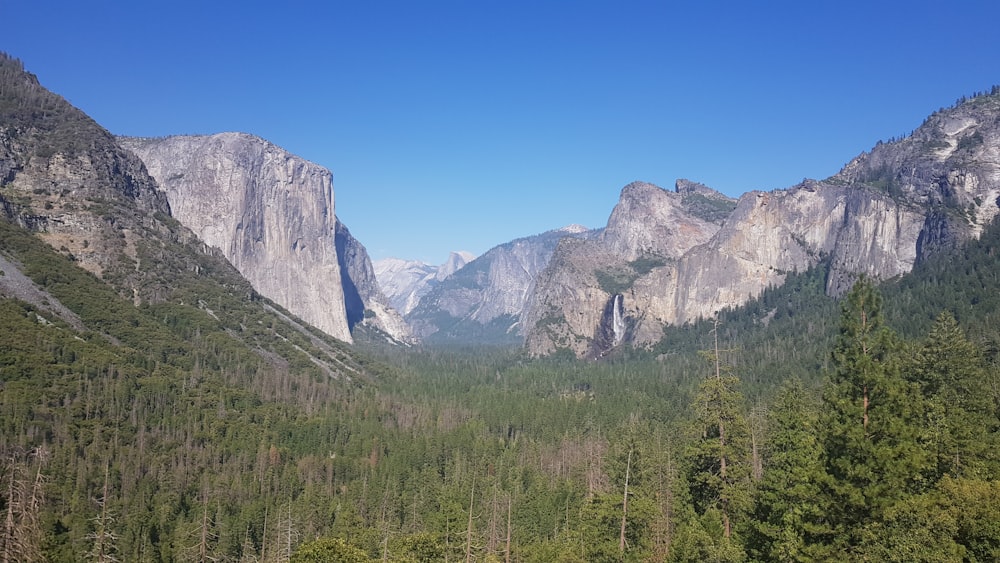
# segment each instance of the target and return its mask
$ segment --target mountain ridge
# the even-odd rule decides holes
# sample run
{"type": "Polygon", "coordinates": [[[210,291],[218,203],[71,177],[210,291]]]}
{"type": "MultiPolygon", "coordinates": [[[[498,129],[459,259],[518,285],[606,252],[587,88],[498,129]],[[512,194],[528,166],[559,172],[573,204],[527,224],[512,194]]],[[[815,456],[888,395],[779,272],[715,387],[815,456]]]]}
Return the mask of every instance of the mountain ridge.
{"type": "Polygon", "coordinates": [[[737,306],[772,285],[782,284],[788,272],[803,271],[828,258],[827,292],[840,296],[860,274],[880,280],[907,273],[920,260],[976,236],[997,216],[1000,205],[1000,96],[993,92],[931,115],[911,136],[891,143],[881,143],[847,163],[839,173],[825,180],[808,180],[786,189],[743,194],[714,234],[689,228],[692,238],[673,227],[693,220],[690,213],[679,216],[666,191],[626,186],[608,224],[603,237],[586,245],[568,244],[559,247],[549,268],[541,274],[526,315],[525,343],[530,353],[544,356],[564,347],[580,357],[601,355],[609,351],[593,344],[610,323],[608,304],[621,296],[624,342],[645,347],[659,340],[663,326],[710,317],[723,308],[737,306]]]}

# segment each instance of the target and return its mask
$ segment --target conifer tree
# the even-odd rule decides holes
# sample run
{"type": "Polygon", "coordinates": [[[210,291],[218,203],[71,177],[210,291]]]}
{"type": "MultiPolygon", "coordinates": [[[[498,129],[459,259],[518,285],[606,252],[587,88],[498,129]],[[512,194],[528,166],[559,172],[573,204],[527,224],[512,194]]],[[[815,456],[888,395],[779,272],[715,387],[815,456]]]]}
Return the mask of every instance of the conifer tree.
{"type": "Polygon", "coordinates": [[[751,505],[752,477],[749,430],[743,412],[743,398],[738,390],[739,380],[721,360],[716,331],[715,349],[707,355],[714,372],[701,383],[693,405],[696,413],[696,431],[698,437],[687,453],[690,493],[695,512],[700,516],[712,513],[718,515],[721,538],[713,538],[714,542],[729,549],[734,533],[734,522],[748,514],[751,505]]]}
{"type": "Polygon", "coordinates": [[[810,561],[818,558],[817,545],[823,543],[828,530],[824,519],[828,508],[824,505],[821,487],[825,476],[821,446],[819,442],[818,413],[806,397],[806,391],[798,377],[784,383],[770,411],[771,430],[764,473],[755,496],[755,517],[752,549],[764,561],[810,561]]]}
{"type": "Polygon", "coordinates": [[[994,413],[992,394],[988,386],[982,353],[968,340],[952,314],[945,312],[939,315],[927,337],[914,356],[914,364],[909,372],[910,377],[920,386],[928,405],[927,422],[931,431],[930,437],[936,468],[933,478],[937,479],[944,475],[975,477],[996,477],[995,451],[998,420],[994,413]]]}
{"type": "Polygon", "coordinates": [[[904,379],[900,372],[900,345],[893,334],[884,326],[881,297],[870,281],[861,278],[848,294],[842,307],[840,332],[833,354],[834,368],[824,395],[823,422],[823,443],[826,454],[826,469],[830,477],[828,502],[838,549],[850,552],[858,546],[860,527],[878,517],[886,508],[907,495],[927,490],[932,460],[926,447],[927,437],[923,425],[925,407],[919,387],[904,379]]]}

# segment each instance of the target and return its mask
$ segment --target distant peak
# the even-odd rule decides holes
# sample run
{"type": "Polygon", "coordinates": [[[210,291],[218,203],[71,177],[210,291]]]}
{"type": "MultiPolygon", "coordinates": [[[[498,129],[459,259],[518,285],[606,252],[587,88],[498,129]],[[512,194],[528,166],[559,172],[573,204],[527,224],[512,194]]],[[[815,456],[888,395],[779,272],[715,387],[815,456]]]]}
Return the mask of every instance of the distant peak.
{"type": "Polygon", "coordinates": [[[435,277],[440,281],[453,274],[475,258],[475,255],[466,251],[452,251],[447,261],[439,267],[435,277]]]}
{"type": "Polygon", "coordinates": [[[461,260],[467,263],[472,260],[477,256],[467,251],[452,251],[449,255],[449,262],[457,259],[461,260]]]}
{"type": "Polygon", "coordinates": [[[586,232],[590,229],[582,225],[578,224],[571,224],[558,229],[557,228],[557,232],[562,232],[572,234],[578,234],[586,232]]]}

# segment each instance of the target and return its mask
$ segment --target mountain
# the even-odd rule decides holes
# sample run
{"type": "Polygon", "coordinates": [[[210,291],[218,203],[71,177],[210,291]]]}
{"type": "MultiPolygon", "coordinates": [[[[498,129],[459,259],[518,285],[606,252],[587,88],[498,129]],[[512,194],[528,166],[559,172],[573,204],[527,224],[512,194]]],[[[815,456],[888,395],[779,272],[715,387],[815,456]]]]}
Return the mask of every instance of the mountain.
{"type": "Polygon", "coordinates": [[[117,345],[129,344],[154,350],[172,343],[138,339],[130,343],[114,332],[132,326],[160,332],[159,325],[181,322],[187,328],[218,331],[226,339],[244,343],[267,363],[286,365],[296,355],[330,377],[361,373],[338,346],[317,335],[314,329],[262,297],[213,245],[207,244],[174,218],[166,196],[136,154],[122,147],[114,136],[61,97],[45,89],[17,60],[0,52],[0,204],[5,243],[0,248],[0,267],[4,272],[0,296],[25,302],[81,331],[93,331],[117,345]],[[286,343],[300,339],[303,343],[291,349],[286,343]],[[264,342],[273,337],[286,344],[264,342]],[[117,302],[119,298],[127,300],[128,308],[117,302]],[[54,250],[64,262],[48,254],[54,250]],[[153,319],[142,318],[153,310],[153,319]]]}
{"type": "Polygon", "coordinates": [[[424,295],[435,285],[454,273],[475,258],[472,254],[462,251],[450,253],[446,262],[438,266],[429,265],[424,262],[394,258],[388,258],[376,261],[373,265],[376,278],[382,291],[387,295],[390,305],[405,317],[416,307],[420,299],[424,295]]]}
{"type": "MultiPolygon", "coordinates": [[[[3,502],[8,524],[0,535],[0,552],[10,561],[147,560],[191,560],[188,511],[207,489],[221,506],[263,508],[262,477],[285,471],[275,466],[284,461],[299,475],[307,464],[333,472],[332,449],[326,441],[302,454],[290,451],[296,434],[318,436],[316,421],[325,412],[324,427],[335,428],[357,416],[348,405],[355,389],[371,385],[384,367],[263,298],[219,252],[171,216],[166,197],[139,159],[88,116],[45,88],[16,60],[0,52],[0,386],[0,412],[3,502]]],[[[240,531],[211,549],[229,551],[222,559],[239,559],[237,546],[247,528],[239,524],[240,531]]],[[[335,496],[333,483],[323,495],[326,503],[335,496]]],[[[252,555],[264,559],[260,543],[252,555]]],[[[277,503],[262,509],[275,515],[277,503]]],[[[279,495],[291,499],[290,487],[279,495]]]]}
{"type": "Polygon", "coordinates": [[[174,136],[154,139],[120,138],[119,143],[139,156],[166,195],[172,214],[207,244],[218,249],[253,285],[256,290],[325,332],[347,342],[351,342],[338,259],[336,255],[334,196],[331,173],[324,168],[301,159],[260,138],[240,133],[223,133],[209,136],[174,136]]]}
{"type": "Polygon", "coordinates": [[[596,236],[593,232],[577,224],[533,236],[521,238],[492,248],[428,289],[419,302],[405,317],[415,332],[421,339],[434,342],[485,342],[520,341],[519,319],[534,288],[535,279],[548,263],[559,241],[565,238],[586,238],[596,236]]]}
{"type": "Polygon", "coordinates": [[[673,193],[642,183],[626,186],[601,238],[591,241],[564,241],[539,279],[525,318],[526,346],[532,354],[548,354],[565,347],[579,356],[601,356],[623,342],[646,346],[660,339],[663,326],[709,317],[724,308],[738,306],[770,286],[781,285],[788,274],[828,262],[827,293],[841,295],[860,274],[883,280],[909,272],[917,262],[975,236],[997,216],[1000,193],[1000,94],[982,95],[932,115],[908,138],[879,145],[852,160],[836,175],[823,181],[807,180],[788,189],[743,194],[727,216],[724,209],[732,204],[702,186],[694,190],[689,182],[678,182],[673,193]],[[692,206],[695,196],[706,200],[692,206]]]}

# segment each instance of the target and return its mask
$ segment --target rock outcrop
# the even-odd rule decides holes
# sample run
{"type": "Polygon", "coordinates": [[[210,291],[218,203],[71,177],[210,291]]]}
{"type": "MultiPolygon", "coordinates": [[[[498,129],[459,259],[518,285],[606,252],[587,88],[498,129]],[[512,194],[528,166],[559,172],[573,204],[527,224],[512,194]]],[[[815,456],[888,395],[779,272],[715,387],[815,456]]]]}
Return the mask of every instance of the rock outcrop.
{"type": "Polygon", "coordinates": [[[571,226],[528,237],[520,238],[493,248],[433,286],[420,299],[419,303],[405,318],[421,340],[440,342],[469,341],[493,343],[521,341],[520,317],[533,290],[536,278],[548,263],[559,241],[565,238],[593,238],[596,233],[578,225],[571,226]]]}
{"type": "Polygon", "coordinates": [[[676,324],[716,314],[721,308],[741,305],[770,285],[781,285],[789,272],[824,264],[828,269],[828,294],[841,295],[860,274],[881,280],[908,272],[922,258],[976,236],[1000,212],[1000,95],[980,96],[928,118],[909,138],[879,145],[851,161],[839,174],[822,181],[808,180],[788,189],[744,194],[735,205],[703,186],[679,180],[673,194],[645,184],[627,185],[599,241],[563,241],[547,269],[540,276],[524,317],[527,348],[534,354],[546,354],[565,347],[580,356],[607,354],[608,312],[616,309],[611,304],[621,295],[624,340],[638,345],[656,342],[664,324],[676,324]]]}
{"type": "Polygon", "coordinates": [[[351,342],[335,240],[335,209],[331,173],[322,167],[299,158],[260,138],[240,133],[224,133],[207,136],[175,136],[163,138],[120,138],[119,142],[139,156],[165,193],[173,215],[207,244],[218,249],[251,283],[257,291],[312,325],[343,341],[351,342]]]}
{"type": "Polygon", "coordinates": [[[658,339],[671,307],[661,289],[676,283],[676,264],[689,250],[710,240],[721,227],[721,219],[729,215],[736,201],[700,184],[680,179],[672,193],[642,181],[624,186],[619,200],[600,236],[587,240],[562,240],[548,267],[541,272],[522,318],[528,349],[537,354],[548,354],[559,348],[568,348],[580,356],[602,356],[622,342],[646,342],[658,339]],[[606,311],[618,311],[622,316],[616,338],[596,338],[599,333],[605,334],[608,326],[606,311]]]}

